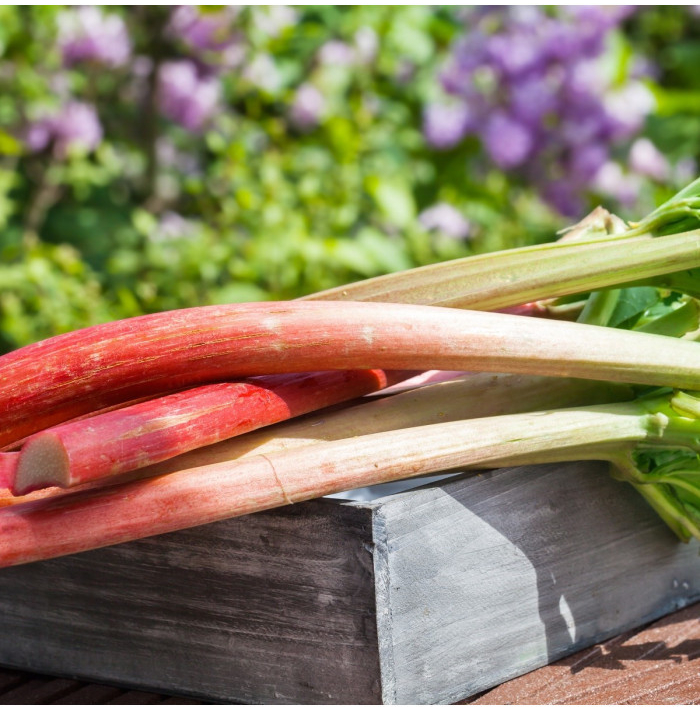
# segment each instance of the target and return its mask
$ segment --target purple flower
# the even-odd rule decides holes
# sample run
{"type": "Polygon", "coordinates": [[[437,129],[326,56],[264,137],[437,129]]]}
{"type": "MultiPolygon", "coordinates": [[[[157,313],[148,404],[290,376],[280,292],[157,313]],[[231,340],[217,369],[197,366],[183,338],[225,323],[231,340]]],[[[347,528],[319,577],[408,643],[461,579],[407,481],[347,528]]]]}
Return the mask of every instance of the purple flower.
{"type": "Polygon", "coordinates": [[[469,107],[464,103],[436,103],[426,106],[423,113],[423,131],[426,139],[431,147],[441,150],[448,149],[458,144],[471,128],[472,118],[469,107]]]}
{"type": "Polygon", "coordinates": [[[207,77],[200,75],[195,64],[189,60],[184,59],[162,63],[158,78],[158,94],[159,104],[163,114],[192,132],[199,132],[214,114],[219,106],[220,86],[218,79],[212,76],[207,77]]]}
{"type": "Polygon", "coordinates": [[[461,96],[470,95],[474,89],[473,76],[475,71],[489,65],[489,54],[487,48],[488,37],[477,29],[458,39],[455,45],[452,54],[440,74],[440,80],[445,91],[451,94],[461,96]]]}
{"type": "Polygon", "coordinates": [[[52,125],[52,120],[48,118],[44,118],[29,124],[24,136],[24,142],[30,152],[39,152],[47,147],[51,141],[53,136],[52,125]]]}
{"type": "Polygon", "coordinates": [[[163,135],[156,142],[156,152],[158,160],[158,164],[172,169],[179,172],[183,175],[192,176],[197,176],[201,175],[201,166],[197,155],[187,150],[179,150],[173,141],[163,135]]]}
{"type": "Polygon", "coordinates": [[[563,179],[543,185],[542,194],[546,202],[553,207],[560,213],[568,217],[576,217],[581,215],[584,208],[583,201],[580,194],[580,186],[575,182],[568,182],[563,179]]]}
{"type": "Polygon", "coordinates": [[[601,61],[611,31],[631,12],[631,8],[569,6],[549,11],[536,6],[495,6],[475,8],[462,13],[466,29],[454,44],[449,59],[439,76],[444,90],[468,106],[468,119],[454,121],[442,140],[440,127],[431,133],[430,128],[443,117],[431,105],[425,109],[424,130],[429,142],[448,148],[456,145],[467,132],[477,133],[489,158],[501,169],[516,172],[531,185],[538,188],[548,202],[570,215],[581,207],[580,199],[594,178],[606,164],[613,145],[636,134],[653,105],[651,94],[637,78],[615,84],[608,65],[601,61]]]}
{"type": "Polygon", "coordinates": [[[552,86],[545,76],[527,78],[514,83],[510,93],[510,111],[517,119],[529,125],[536,125],[541,123],[546,115],[555,112],[558,107],[558,103],[552,86]]]}
{"type": "Polygon", "coordinates": [[[488,42],[488,51],[490,62],[506,75],[510,77],[516,77],[536,68],[543,59],[536,40],[530,33],[518,32],[519,33],[493,35],[488,42]]]}
{"type": "Polygon", "coordinates": [[[691,157],[683,157],[675,165],[673,173],[674,180],[676,184],[683,185],[687,184],[697,177],[697,163],[695,159],[691,157]]]}
{"type": "Polygon", "coordinates": [[[640,130],[647,116],[655,108],[655,100],[650,90],[640,82],[631,82],[619,90],[609,93],[605,98],[604,104],[607,113],[610,118],[614,137],[620,139],[629,138],[640,130]]]}
{"type": "Polygon", "coordinates": [[[637,10],[636,6],[614,5],[571,5],[567,6],[562,6],[563,13],[568,14],[573,20],[576,25],[583,23],[591,26],[595,26],[598,31],[603,33],[608,31],[627,18],[637,10]]]}
{"type": "Polygon", "coordinates": [[[580,56],[593,58],[599,56],[603,52],[606,35],[637,9],[635,6],[606,6],[585,5],[581,6],[562,6],[562,16],[567,18],[576,31],[577,39],[575,40],[577,52],[580,56]]]}
{"type": "Polygon", "coordinates": [[[82,61],[91,61],[111,67],[117,67],[126,63],[130,57],[131,45],[126,25],[120,16],[112,13],[106,15],[98,6],[83,6],[74,10],[63,12],[58,17],[58,44],[62,54],[64,65],[71,66],[82,61]]]}
{"type": "Polygon", "coordinates": [[[642,138],[635,141],[631,147],[629,157],[629,162],[631,169],[637,173],[651,178],[660,182],[666,181],[670,175],[670,166],[666,158],[654,145],[651,141],[645,138],[642,138]]]}
{"type": "Polygon", "coordinates": [[[161,217],[154,233],[150,235],[152,241],[169,241],[178,240],[192,234],[195,228],[195,224],[173,211],[165,211],[161,217]]]}
{"type": "Polygon", "coordinates": [[[483,131],[482,135],[486,149],[493,161],[502,169],[511,169],[522,165],[530,155],[534,147],[534,139],[532,133],[526,126],[504,113],[499,111],[490,116],[483,131]]]}
{"type": "Polygon", "coordinates": [[[570,168],[571,178],[577,181],[581,185],[586,183],[593,178],[606,162],[609,156],[609,152],[607,146],[601,143],[585,143],[575,148],[572,152],[570,159],[570,168]]]}
{"type": "Polygon", "coordinates": [[[290,118],[293,124],[298,128],[302,130],[308,130],[314,127],[318,124],[325,109],[325,99],[319,90],[312,84],[308,82],[300,85],[295,94],[290,110],[290,118]]]}
{"type": "Polygon", "coordinates": [[[356,59],[356,53],[354,48],[348,44],[339,40],[329,40],[318,49],[317,58],[320,64],[325,65],[349,66],[355,63],[356,59]]]}
{"type": "Polygon", "coordinates": [[[418,221],[428,231],[436,230],[450,237],[457,239],[465,239],[470,235],[471,226],[468,220],[454,207],[446,203],[438,203],[421,212],[418,217],[418,221]]]}
{"type": "Polygon", "coordinates": [[[170,19],[169,28],[171,33],[182,40],[190,49],[203,52],[212,51],[220,51],[237,42],[238,38],[232,30],[232,24],[238,13],[238,8],[229,5],[225,9],[215,12],[202,13],[197,6],[186,5],[175,7],[170,19]]]}
{"type": "Polygon", "coordinates": [[[47,116],[32,123],[28,128],[25,138],[25,143],[30,151],[37,152],[45,149],[52,144],[54,152],[60,158],[66,157],[70,151],[79,148],[89,151],[94,150],[102,142],[103,132],[96,110],[92,105],[77,101],[71,101],[63,106],[58,113],[47,116]]]}

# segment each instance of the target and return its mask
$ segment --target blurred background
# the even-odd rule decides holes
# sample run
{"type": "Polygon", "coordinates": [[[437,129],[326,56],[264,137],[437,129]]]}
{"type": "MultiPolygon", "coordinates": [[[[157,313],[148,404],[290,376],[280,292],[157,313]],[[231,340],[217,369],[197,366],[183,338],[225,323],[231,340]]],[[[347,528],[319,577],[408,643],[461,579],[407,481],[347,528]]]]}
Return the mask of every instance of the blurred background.
{"type": "Polygon", "coordinates": [[[250,300],[286,299],[362,278],[460,256],[552,240],[557,231],[602,204],[627,219],[639,218],[696,176],[700,138],[700,6],[590,7],[134,6],[0,7],[0,351],[98,322],[172,308],[250,300]]]}

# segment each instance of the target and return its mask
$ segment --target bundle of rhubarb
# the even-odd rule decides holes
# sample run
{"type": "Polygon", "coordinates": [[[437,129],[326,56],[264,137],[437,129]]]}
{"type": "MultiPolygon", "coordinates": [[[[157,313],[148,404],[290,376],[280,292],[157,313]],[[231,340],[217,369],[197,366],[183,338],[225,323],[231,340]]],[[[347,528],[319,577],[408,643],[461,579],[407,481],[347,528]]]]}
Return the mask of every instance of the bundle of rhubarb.
{"type": "Polygon", "coordinates": [[[558,242],[458,260],[364,281],[291,302],[235,304],[160,313],[96,326],[48,339],[0,358],[0,566],[25,563],[180,529],[360,487],[447,470],[591,459],[609,461],[614,476],[633,485],[683,541],[700,535],[700,346],[698,342],[700,279],[700,179],[639,222],[628,225],[599,208],[558,242]],[[324,408],[322,418],[307,415],[324,408]]]}

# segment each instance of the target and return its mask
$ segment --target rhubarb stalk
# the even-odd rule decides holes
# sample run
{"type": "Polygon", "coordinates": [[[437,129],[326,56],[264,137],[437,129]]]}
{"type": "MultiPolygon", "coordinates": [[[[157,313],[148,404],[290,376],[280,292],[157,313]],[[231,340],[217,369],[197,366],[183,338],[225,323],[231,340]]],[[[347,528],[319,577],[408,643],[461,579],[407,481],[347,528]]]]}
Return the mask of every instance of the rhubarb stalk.
{"type": "Polygon", "coordinates": [[[481,310],[498,310],[544,299],[601,289],[627,283],[646,282],[656,277],[672,278],[664,275],[700,267],[700,230],[657,238],[611,236],[581,241],[559,242],[492,253],[431,265],[362,281],[305,296],[305,300],[372,301],[434,305],[481,310]]]}
{"type": "MultiPolygon", "coordinates": [[[[648,497],[681,537],[700,536],[696,518],[679,515],[690,503],[678,499],[667,480],[674,476],[666,473],[661,483],[639,469],[633,456],[635,450],[681,449],[699,451],[700,422],[675,412],[667,398],[565,410],[519,414],[432,425],[335,441],[172,473],[167,475],[0,509],[0,565],[6,566],[59,556],[211,522],[297,502],[353,488],[462,467],[499,467],[506,462],[528,463],[588,459],[610,459],[615,463],[625,460],[618,472],[648,497]]],[[[678,475],[681,485],[690,485],[678,475]]]]}
{"type": "MultiPolygon", "coordinates": [[[[403,428],[464,419],[549,408],[630,400],[635,396],[630,386],[575,379],[475,374],[385,397],[359,402],[233,438],[206,447],[198,448],[119,477],[118,482],[159,475],[184,469],[326,441],[403,428]]],[[[48,488],[21,496],[14,496],[8,492],[0,496],[0,506],[66,493],[59,488],[48,488]]],[[[94,461],[100,456],[100,439],[90,435],[88,457],[94,461]]],[[[65,449],[59,447],[52,457],[57,459],[58,471],[64,471],[65,449]]],[[[46,461],[29,464],[28,468],[46,469],[46,461]]],[[[80,488],[94,487],[102,483],[99,479],[80,488]]],[[[105,440],[109,440],[113,435],[113,431],[105,431],[105,440]]],[[[83,438],[79,437],[76,443],[85,445],[83,438]]],[[[53,477],[58,477],[58,472],[53,470],[53,477]]]]}
{"type": "Polygon", "coordinates": [[[634,392],[630,386],[577,379],[499,374],[471,374],[448,381],[429,385],[394,395],[356,403],[345,407],[277,425],[187,453],[142,470],[141,475],[149,477],[191,468],[330,441],[439,423],[540,410],[618,402],[634,399],[634,392]]]}
{"type": "Polygon", "coordinates": [[[370,303],[285,302],[212,306],[143,316],[61,335],[13,352],[0,358],[0,446],[91,410],[158,391],[255,375],[335,369],[456,370],[486,371],[565,376],[693,389],[700,388],[700,349],[696,343],[659,336],[572,323],[433,307],[370,303]]]}
{"type": "Polygon", "coordinates": [[[14,494],[21,495],[36,489],[51,486],[69,487],[115,475],[162,461],[187,451],[380,389],[410,373],[393,373],[390,380],[382,370],[355,370],[261,377],[244,382],[212,384],[154,399],[125,408],[57,426],[30,436],[21,450],[12,487],[14,494]]]}
{"type": "Polygon", "coordinates": [[[19,454],[15,452],[6,452],[4,453],[0,453],[0,489],[11,487],[16,474],[16,470],[19,458],[19,454]]]}

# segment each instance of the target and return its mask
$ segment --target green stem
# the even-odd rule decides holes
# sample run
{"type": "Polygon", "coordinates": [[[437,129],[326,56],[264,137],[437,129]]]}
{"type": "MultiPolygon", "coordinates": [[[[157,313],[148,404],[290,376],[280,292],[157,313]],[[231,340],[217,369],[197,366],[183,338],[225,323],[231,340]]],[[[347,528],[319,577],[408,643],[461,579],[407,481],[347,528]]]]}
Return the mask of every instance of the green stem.
{"type": "Polygon", "coordinates": [[[696,497],[698,493],[698,486],[686,481],[681,477],[673,477],[663,476],[654,478],[654,483],[663,483],[681,488],[686,490],[696,497]]]}
{"type": "Polygon", "coordinates": [[[694,537],[700,540],[700,529],[679,500],[672,494],[668,487],[663,484],[656,484],[656,478],[648,478],[639,469],[634,461],[633,448],[628,447],[624,449],[618,449],[609,456],[612,476],[617,480],[629,482],[656,512],[667,525],[682,542],[687,542],[694,537]]]}
{"type": "Polygon", "coordinates": [[[607,326],[614,311],[619,301],[621,292],[619,289],[612,289],[593,292],[587,300],[583,310],[579,316],[577,322],[594,325],[607,326]]]}
{"type": "Polygon", "coordinates": [[[592,291],[619,285],[643,281],[687,269],[700,268],[700,230],[655,239],[648,236],[631,237],[618,235],[580,241],[560,242],[470,257],[378,277],[306,296],[305,300],[362,300],[433,305],[484,310],[496,310],[539,300],[592,291]]]}
{"type": "Polygon", "coordinates": [[[632,484],[636,489],[659,515],[681,541],[687,542],[694,537],[700,540],[700,529],[687,514],[680,502],[676,501],[662,486],[651,484],[632,484]]]}

